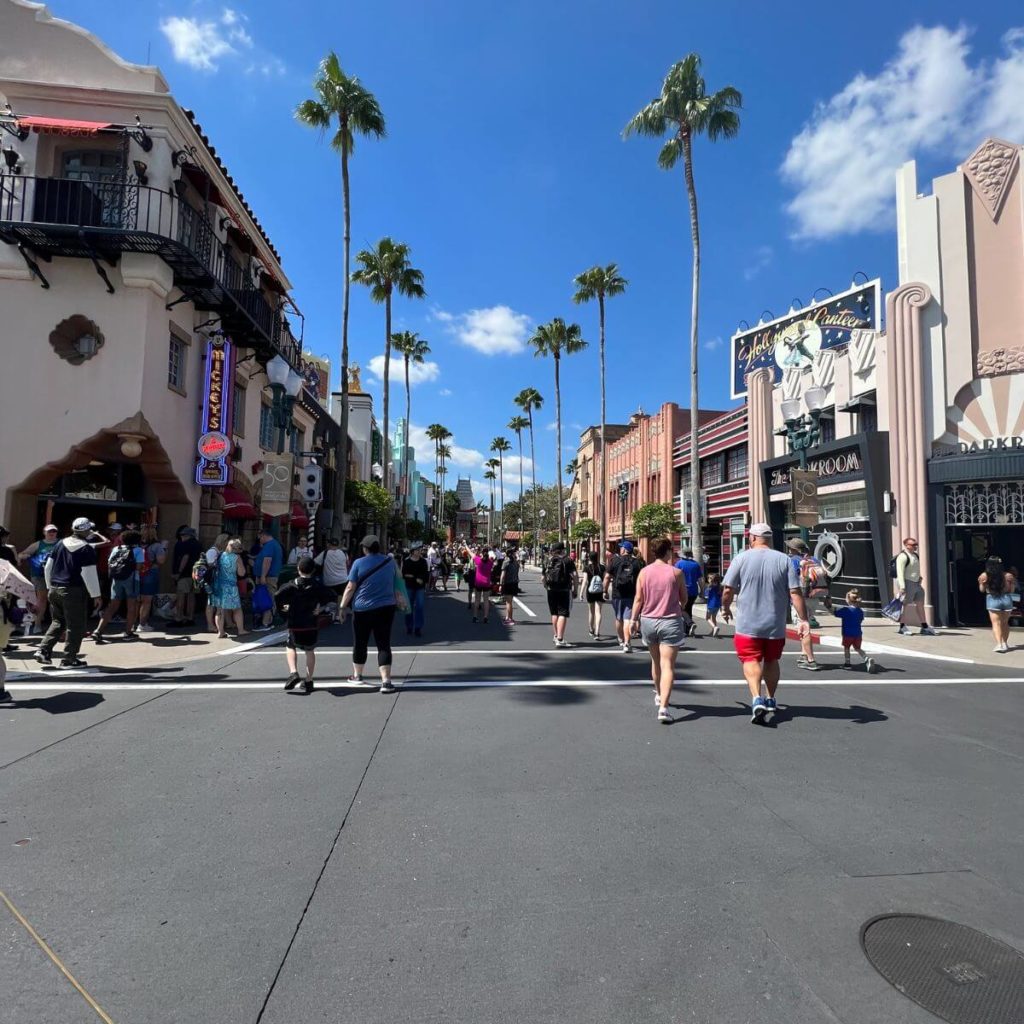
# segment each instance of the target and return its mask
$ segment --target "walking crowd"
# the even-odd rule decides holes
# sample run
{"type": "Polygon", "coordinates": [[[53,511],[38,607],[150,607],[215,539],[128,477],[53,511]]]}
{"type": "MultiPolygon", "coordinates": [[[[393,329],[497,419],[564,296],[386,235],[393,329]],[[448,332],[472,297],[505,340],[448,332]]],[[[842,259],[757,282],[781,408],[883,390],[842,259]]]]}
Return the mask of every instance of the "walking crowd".
{"type": "MultiPolygon", "coordinates": [[[[502,626],[516,626],[515,608],[522,591],[518,550],[416,542],[388,553],[374,534],[365,536],[352,563],[336,538],[316,555],[304,543],[293,546],[286,560],[281,543],[265,529],[247,553],[240,538],[223,533],[204,551],[191,527],[179,528],[173,546],[160,540],[155,527],[111,524],[105,537],[87,518],[77,518],[64,539],[53,524],[45,526],[42,538],[18,553],[0,527],[0,646],[6,651],[11,635],[47,626],[34,656],[41,665],[52,666],[56,644],[64,642],[59,668],[84,668],[81,647],[87,638],[99,646],[109,641],[108,628],[119,622],[123,641],[152,629],[150,618],[169,550],[175,586],[173,618],[190,623],[204,601],[206,626],[221,637],[246,635],[243,605],[248,603],[254,632],[271,630],[276,616],[287,628],[285,690],[312,693],[320,631],[335,622],[353,621],[351,685],[367,685],[364,677],[371,638],[375,645],[381,693],[393,693],[391,633],[397,613],[403,613],[406,636],[424,636],[428,594],[465,589],[472,623],[488,624],[492,602],[504,607],[502,626]],[[89,631],[90,610],[100,619],[89,631]],[[279,586],[287,565],[291,580],[279,586]]],[[[721,637],[721,623],[735,623],[733,643],[750,696],[751,722],[768,722],[776,712],[781,658],[790,626],[801,647],[796,668],[817,672],[813,632],[824,607],[840,620],[844,668],[851,668],[854,653],[868,673],[877,667],[863,648],[864,613],[858,589],[847,590],[844,606],[832,608],[827,572],[799,537],[787,542],[785,553],[774,548],[771,527],[759,522],[749,528],[749,547],[735,556],[724,576],[708,572],[687,548],[676,561],[671,539],[652,542],[648,564],[626,539],[603,562],[599,551],[584,551],[579,565],[561,542],[550,546],[541,567],[555,648],[573,647],[565,637],[574,599],[586,604],[589,637],[601,641],[605,603],[610,604],[617,649],[629,655],[637,638],[648,653],[658,721],[672,722],[669,706],[680,648],[698,632],[694,604],[703,597],[710,638],[721,637]]],[[[936,635],[926,620],[916,539],[908,537],[892,563],[894,598],[885,612],[898,621],[898,633],[907,634],[906,608],[915,606],[922,636],[936,635]]],[[[1017,590],[1017,573],[990,556],[978,579],[999,653],[1008,651],[1009,619],[1017,590]]],[[[10,699],[3,685],[6,669],[0,654],[0,699],[10,699]]]]}

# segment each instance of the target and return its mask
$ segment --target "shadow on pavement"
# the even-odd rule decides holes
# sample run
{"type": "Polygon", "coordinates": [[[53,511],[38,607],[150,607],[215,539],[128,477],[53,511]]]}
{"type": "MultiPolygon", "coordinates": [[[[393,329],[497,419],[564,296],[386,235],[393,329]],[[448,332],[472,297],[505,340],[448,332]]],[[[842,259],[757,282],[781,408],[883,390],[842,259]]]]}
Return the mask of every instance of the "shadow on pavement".
{"type": "Polygon", "coordinates": [[[515,688],[504,691],[505,696],[509,699],[525,704],[564,705],[572,705],[584,703],[593,700],[593,695],[589,692],[578,687],[556,686],[528,686],[520,688],[515,688]]]}
{"type": "Polygon", "coordinates": [[[52,715],[59,715],[79,712],[91,709],[104,702],[104,696],[97,692],[68,691],[63,693],[42,697],[22,700],[16,699],[4,704],[4,708],[40,710],[52,715]]]}
{"type": "MultiPolygon", "coordinates": [[[[846,708],[835,706],[782,704],[770,721],[763,724],[768,728],[774,728],[798,718],[810,718],[822,720],[845,721],[851,724],[870,724],[888,721],[888,716],[879,709],[854,704],[846,708]]],[[[748,704],[738,702],[734,705],[718,706],[714,705],[670,704],[672,709],[688,711],[686,715],[675,718],[673,724],[705,718],[750,717],[750,709],[748,704]]]]}

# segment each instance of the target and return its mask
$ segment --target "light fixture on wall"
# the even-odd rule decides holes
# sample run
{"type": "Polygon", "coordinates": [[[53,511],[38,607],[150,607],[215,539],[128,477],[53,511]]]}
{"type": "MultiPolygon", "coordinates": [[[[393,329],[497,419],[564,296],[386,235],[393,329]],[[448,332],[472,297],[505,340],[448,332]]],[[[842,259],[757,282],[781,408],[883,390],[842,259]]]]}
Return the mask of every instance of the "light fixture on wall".
{"type": "Polygon", "coordinates": [[[11,173],[18,173],[21,167],[21,155],[12,147],[5,147],[2,151],[7,170],[11,173]]]}
{"type": "Polygon", "coordinates": [[[137,142],[144,152],[150,152],[153,147],[153,141],[146,131],[147,126],[143,125],[138,114],[135,114],[135,129],[128,129],[128,134],[137,142]]]}
{"type": "Polygon", "coordinates": [[[83,360],[91,358],[96,354],[99,346],[99,342],[95,335],[88,333],[84,333],[75,340],[72,346],[75,351],[83,360]]]}
{"type": "Polygon", "coordinates": [[[148,182],[148,165],[143,161],[136,158],[133,162],[134,168],[139,184],[145,186],[148,182]]]}
{"type": "Polygon", "coordinates": [[[180,199],[183,199],[187,193],[187,184],[184,178],[178,178],[173,181],[173,185],[174,191],[180,199]]]}
{"type": "Polygon", "coordinates": [[[125,458],[134,459],[139,457],[142,453],[142,442],[147,439],[144,435],[125,433],[117,435],[121,443],[120,448],[121,453],[125,458]]]}

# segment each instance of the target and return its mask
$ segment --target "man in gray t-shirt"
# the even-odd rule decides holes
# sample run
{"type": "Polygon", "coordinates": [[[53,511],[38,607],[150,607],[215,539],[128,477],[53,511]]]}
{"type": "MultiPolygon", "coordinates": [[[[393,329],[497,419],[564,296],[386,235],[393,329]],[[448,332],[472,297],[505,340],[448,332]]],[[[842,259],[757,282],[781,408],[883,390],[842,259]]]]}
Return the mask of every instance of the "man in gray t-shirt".
{"type": "Polygon", "coordinates": [[[804,598],[800,587],[798,574],[788,556],[772,549],[772,530],[767,524],[759,523],[750,527],[750,547],[733,560],[723,582],[722,615],[726,622],[732,620],[732,603],[739,594],[739,605],[734,643],[752,699],[752,721],[756,723],[770,718],[777,711],[775,697],[780,675],[780,659],[786,638],[786,622],[791,602],[796,609],[801,637],[809,629],[804,598]],[[762,682],[767,690],[767,700],[761,694],[762,682]]]}

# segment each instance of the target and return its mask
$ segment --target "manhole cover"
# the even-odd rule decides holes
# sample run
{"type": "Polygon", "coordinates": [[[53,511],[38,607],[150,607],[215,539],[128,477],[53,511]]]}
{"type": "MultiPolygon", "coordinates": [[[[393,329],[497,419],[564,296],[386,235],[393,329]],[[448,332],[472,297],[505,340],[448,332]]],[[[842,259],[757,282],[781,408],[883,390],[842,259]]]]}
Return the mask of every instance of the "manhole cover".
{"type": "Polygon", "coordinates": [[[860,931],[862,948],[875,969],[904,995],[950,1024],[1022,1024],[1024,1020],[1024,954],[975,929],[944,920],[918,915],[885,915],[869,920],[860,931]]]}

